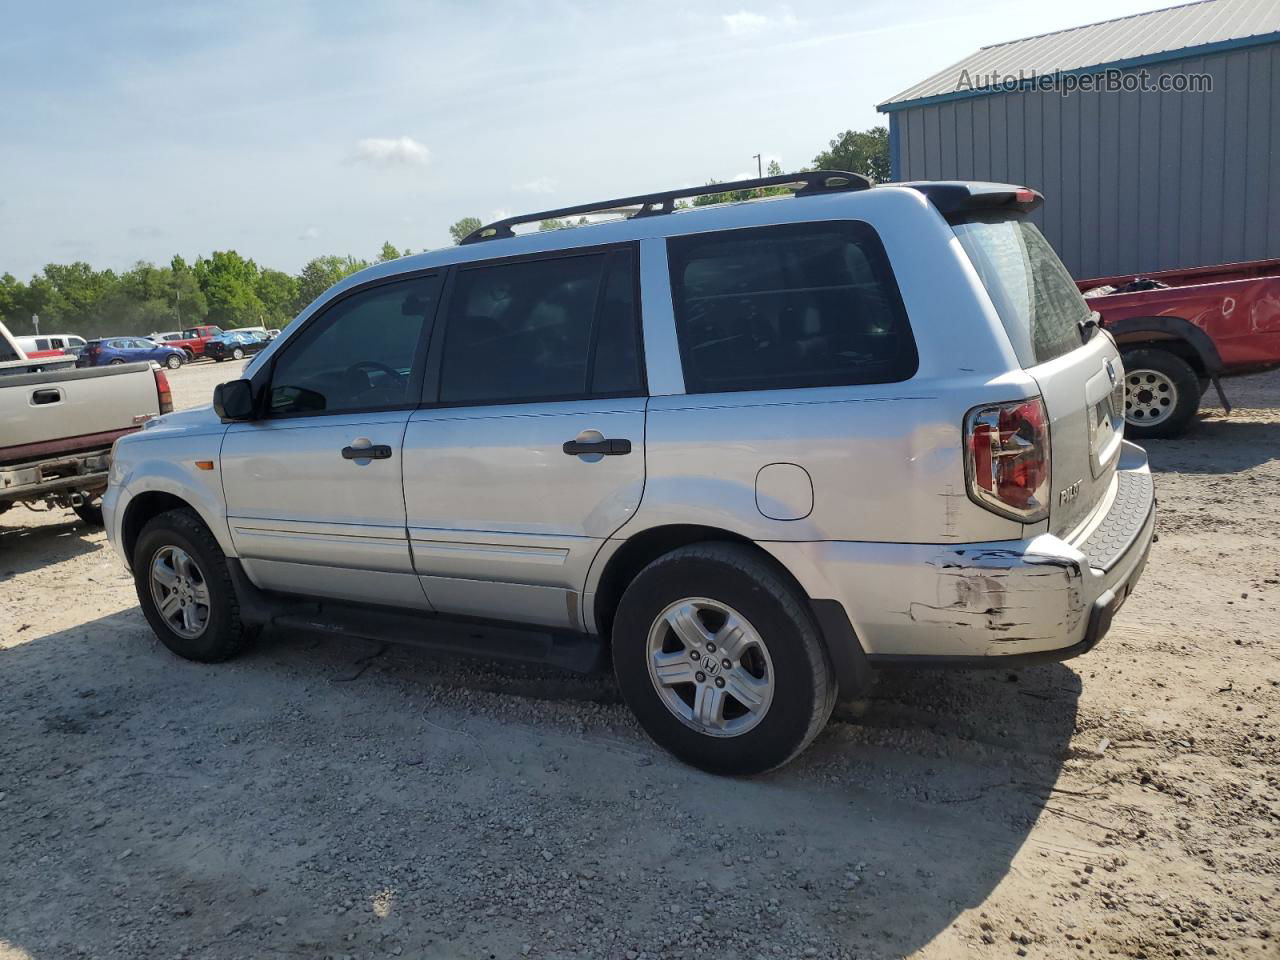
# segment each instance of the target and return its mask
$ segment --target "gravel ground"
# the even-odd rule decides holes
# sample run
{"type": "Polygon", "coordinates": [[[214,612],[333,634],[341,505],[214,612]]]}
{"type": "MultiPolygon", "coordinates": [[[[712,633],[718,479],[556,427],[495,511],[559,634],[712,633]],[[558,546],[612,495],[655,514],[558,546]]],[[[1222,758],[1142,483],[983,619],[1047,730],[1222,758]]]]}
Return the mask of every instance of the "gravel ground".
{"type": "MultiPolygon", "coordinates": [[[[1235,414],[1209,410],[1186,439],[1151,444],[1161,508],[1158,541],[1141,586],[1097,651],[1072,663],[1015,671],[886,674],[868,702],[844,706],[810,751],[783,771],[753,780],[719,779],[682,766],[654,747],[633,723],[609,680],[448,658],[422,651],[270,631],[246,657],[216,668],[179,661],[156,643],[136,607],[131,584],[101,535],[68,515],[10,511],[0,531],[0,958],[519,957],[1276,957],[1280,950],[1280,746],[1276,745],[1280,670],[1280,374],[1231,383],[1235,414]]],[[[196,364],[172,375],[178,406],[199,404],[241,365],[196,364]]]]}

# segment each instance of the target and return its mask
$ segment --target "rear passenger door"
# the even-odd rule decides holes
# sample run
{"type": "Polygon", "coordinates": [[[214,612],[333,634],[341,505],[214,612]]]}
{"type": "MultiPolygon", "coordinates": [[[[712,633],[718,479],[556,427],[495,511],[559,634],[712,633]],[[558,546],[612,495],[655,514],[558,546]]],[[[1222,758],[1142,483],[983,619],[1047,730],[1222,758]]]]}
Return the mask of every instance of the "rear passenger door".
{"type": "Polygon", "coordinates": [[[639,504],[644,481],[645,394],[638,314],[636,247],[629,245],[467,265],[456,268],[432,350],[435,374],[428,382],[424,407],[410,418],[404,442],[405,501],[414,566],[434,607],[441,612],[579,629],[581,595],[590,561],[606,539],[632,516],[639,504]]]}

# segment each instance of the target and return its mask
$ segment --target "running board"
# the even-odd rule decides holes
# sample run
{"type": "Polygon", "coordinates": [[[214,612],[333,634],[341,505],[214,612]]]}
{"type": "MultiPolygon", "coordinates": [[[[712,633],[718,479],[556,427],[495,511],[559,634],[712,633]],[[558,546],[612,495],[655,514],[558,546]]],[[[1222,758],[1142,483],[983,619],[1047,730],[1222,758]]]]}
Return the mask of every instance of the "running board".
{"type": "Polygon", "coordinates": [[[271,618],[272,626],[339,637],[376,640],[422,647],[440,651],[482,658],[545,664],[578,673],[595,673],[605,668],[604,646],[599,639],[584,634],[562,633],[477,621],[449,618],[441,615],[408,613],[392,610],[321,601],[310,605],[311,610],[282,612],[271,618]]]}
{"type": "Polygon", "coordinates": [[[238,558],[226,558],[239,603],[241,620],[252,626],[274,626],[337,637],[392,642],[482,658],[545,664],[576,673],[595,673],[608,669],[607,647],[600,638],[588,634],[532,628],[504,623],[426,613],[408,612],[385,607],[273,594],[262,590],[251,582],[238,558]]]}

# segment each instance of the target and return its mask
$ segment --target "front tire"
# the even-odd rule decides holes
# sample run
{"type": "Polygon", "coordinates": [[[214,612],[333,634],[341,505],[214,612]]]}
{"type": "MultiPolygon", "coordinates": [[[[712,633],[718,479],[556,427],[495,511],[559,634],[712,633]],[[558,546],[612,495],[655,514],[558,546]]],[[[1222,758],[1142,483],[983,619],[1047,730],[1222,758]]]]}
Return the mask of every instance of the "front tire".
{"type": "Polygon", "coordinates": [[[681,548],[654,561],[633,580],[622,597],[612,626],[614,670],[623,696],[644,729],[659,744],[683,760],[710,772],[738,775],[757,774],[779,767],[798,755],[824,727],[836,702],[837,685],[806,600],[768,560],[744,545],[706,542],[681,548]]]}
{"type": "Polygon", "coordinates": [[[132,558],[136,591],[142,610],[158,639],[175,654],[186,659],[201,662],[223,662],[242,651],[251,638],[239,615],[239,606],[224,555],[210,531],[193,510],[183,508],[162,513],[149,521],[140,533],[132,558]]]}
{"type": "Polygon", "coordinates": [[[181,367],[183,362],[181,357],[176,354],[170,354],[166,360],[166,365],[170,370],[175,370],[181,367]]]}
{"type": "Polygon", "coordinates": [[[1124,352],[1123,357],[1125,372],[1125,431],[1129,438],[1139,440],[1177,436],[1185,430],[1196,414],[1203,391],[1198,376],[1189,363],[1175,354],[1159,348],[1142,348],[1124,352]]]}

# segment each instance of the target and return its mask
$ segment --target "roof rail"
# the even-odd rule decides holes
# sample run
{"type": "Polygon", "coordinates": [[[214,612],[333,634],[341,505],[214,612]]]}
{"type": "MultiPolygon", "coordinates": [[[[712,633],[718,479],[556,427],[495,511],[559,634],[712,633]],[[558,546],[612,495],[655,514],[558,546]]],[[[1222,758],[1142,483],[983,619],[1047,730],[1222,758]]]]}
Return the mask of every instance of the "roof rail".
{"type": "Polygon", "coordinates": [[[822,193],[866,190],[874,185],[868,177],[847,171],[831,170],[817,170],[699,186],[584,204],[511,217],[482,226],[464,238],[461,244],[514,237],[513,226],[576,215],[632,212],[629,218],[666,214],[674,212],[676,200],[694,197],[776,186],[799,186],[793,196],[804,196],[822,193]]]}

